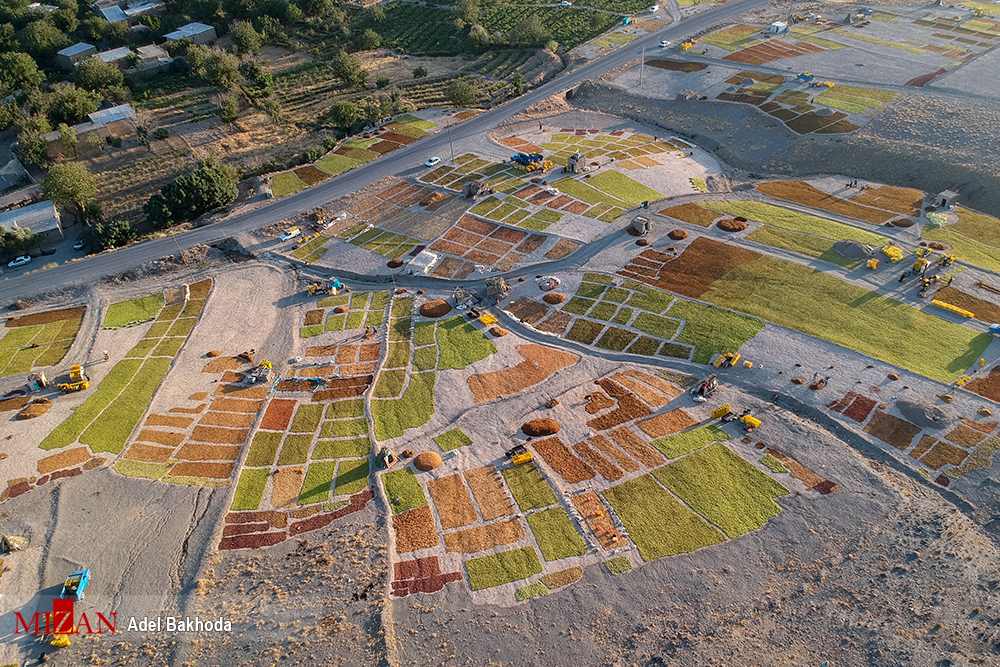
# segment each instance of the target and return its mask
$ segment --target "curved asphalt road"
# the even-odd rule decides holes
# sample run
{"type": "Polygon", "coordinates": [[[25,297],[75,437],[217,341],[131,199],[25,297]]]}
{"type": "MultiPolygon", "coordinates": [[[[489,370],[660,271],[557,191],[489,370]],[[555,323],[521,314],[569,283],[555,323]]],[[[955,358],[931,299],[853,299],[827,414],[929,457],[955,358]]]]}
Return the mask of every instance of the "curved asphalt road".
{"type": "MultiPolygon", "coordinates": [[[[213,243],[241,232],[258,229],[291,217],[361,189],[369,184],[394,175],[408,175],[419,171],[426,155],[446,154],[449,140],[447,133],[438,133],[397,150],[388,157],[381,158],[294,195],[277,200],[268,205],[247,213],[175,236],[136,244],[118,251],[90,256],[81,260],[38,272],[17,274],[18,269],[7,270],[0,284],[0,293],[6,299],[13,300],[57,289],[66,285],[96,282],[105,276],[122,272],[144,263],[176,252],[178,245],[184,249],[203,243],[213,243]]],[[[708,10],[638,39],[565,75],[560,76],[520,97],[455,126],[451,135],[455,142],[486,133],[496,125],[555,93],[572,87],[587,79],[593,79],[638,58],[643,47],[656,49],[660,40],[666,39],[678,44],[687,36],[709,28],[747,10],[767,4],[768,0],[733,0],[724,5],[708,10]]]]}

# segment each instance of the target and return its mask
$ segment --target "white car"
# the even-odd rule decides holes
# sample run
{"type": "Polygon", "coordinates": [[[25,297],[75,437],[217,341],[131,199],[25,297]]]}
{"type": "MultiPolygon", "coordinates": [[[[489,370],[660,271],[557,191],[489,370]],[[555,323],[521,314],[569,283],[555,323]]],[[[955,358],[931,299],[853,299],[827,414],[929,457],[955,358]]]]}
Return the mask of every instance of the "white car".
{"type": "Polygon", "coordinates": [[[554,196],[560,194],[559,190],[556,188],[551,186],[547,186],[545,189],[546,193],[554,196]]]}
{"type": "Polygon", "coordinates": [[[19,256],[8,264],[9,268],[16,268],[28,264],[31,260],[31,256],[19,256]]]}
{"type": "Polygon", "coordinates": [[[667,48],[671,46],[671,42],[666,40],[664,40],[659,43],[660,48],[667,48]]]}
{"type": "Polygon", "coordinates": [[[297,237],[301,235],[301,230],[297,227],[291,227],[285,232],[280,236],[280,241],[285,241],[297,237]]]}
{"type": "Polygon", "coordinates": [[[74,251],[75,250],[80,250],[84,248],[86,244],[84,240],[80,239],[75,242],[73,246],[74,251]]]}
{"type": "Polygon", "coordinates": [[[648,11],[651,13],[656,13],[654,12],[658,11],[659,7],[658,5],[653,5],[655,6],[651,6],[648,11]]]}
{"type": "Polygon", "coordinates": [[[566,0],[562,0],[559,4],[559,6],[564,7],[568,7],[572,6],[571,2],[570,2],[566,0]]]}
{"type": "Polygon", "coordinates": [[[441,159],[438,157],[432,157],[424,163],[426,167],[431,167],[435,166],[440,163],[441,159]]]}

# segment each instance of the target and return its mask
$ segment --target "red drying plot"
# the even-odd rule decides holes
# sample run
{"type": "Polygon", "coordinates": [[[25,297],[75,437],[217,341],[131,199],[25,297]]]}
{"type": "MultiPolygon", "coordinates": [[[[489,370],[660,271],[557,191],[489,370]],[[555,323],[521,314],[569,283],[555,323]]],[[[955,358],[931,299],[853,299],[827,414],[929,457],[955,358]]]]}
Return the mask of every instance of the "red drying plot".
{"type": "Polygon", "coordinates": [[[289,535],[296,535],[323,527],[335,520],[364,509],[373,497],[372,489],[368,488],[363,491],[351,496],[348,505],[330,513],[318,515],[305,520],[292,523],[289,529],[289,535]]]}
{"type": "Polygon", "coordinates": [[[867,419],[871,412],[877,405],[878,401],[862,396],[858,396],[848,408],[843,411],[843,415],[859,423],[863,422],[867,419]]]}
{"type": "Polygon", "coordinates": [[[558,473],[568,483],[575,483],[593,478],[596,473],[588,465],[573,455],[567,447],[556,437],[535,441],[530,444],[550,467],[558,473]]]}
{"type": "Polygon", "coordinates": [[[273,399],[270,403],[262,419],[260,427],[261,429],[282,431],[286,429],[290,423],[292,417],[297,403],[295,400],[280,399],[273,399]]]}
{"type": "Polygon", "coordinates": [[[878,410],[876,410],[874,415],[864,431],[876,438],[901,450],[907,449],[914,438],[922,429],[907,421],[878,410]]]}
{"type": "Polygon", "coordinates": [[[583,458],[608,481],[616,481],[625,475],[619,468],[606,459],[595,449],[585,442],[581,442],[574,445],[573,449],[583,458]]]}
{"type": "Polygon", "coordinates": [[[266,521],[276,528],[283,528],[287,526],[288,520],[288,516],[285,512],[273,511],[257,511],[231,512],[226,515],[225,519],[225,523],[242,523],[266,521]]]}
{"type": "Polygon", "coordinates": [[[395,564],[395,579],[392,583],[393,595],[400,597],[404,597],[412,593],[432,593],[442,590],[447,583],[463,580],[461,572],[441,573],[437,556],[432,557],[399,562],[395,564]]]}
{"type": "Polygon", "coordinates": [[[224,537],[220,540],[219,546],[219,550],[249,549],[271,546],[283,542],[287,537],[286,532],[272,532],[270,533],[256,533],[247,535],[243,535],[224,537]]]}
{"type": "Polygon", "coordinates": [[[841,399],[827,404],[827,407],[833,411],[841,413],[848,407],[857,395],[855,392],[849,392],[841,399]]]}
{"type": "Polygon", "coordinates": [[[674,260],[666,260],[666,256],[651,250],[646,250],[639,256],[653,262],[659,262],[658,276],[654,278],[646,273],[638,271],[635,264],[631,263],[617,273],[683,296],[699,298],[708,290],[712,283],[722,278],[735,267],[751,262],[761,257],[759,253],[747,250],[699,236],[674,260]]]}
{"type": "Polygon", "coordinates": [[[195,427],[191,436],[191,440],[210,443],[229,444],[241,444],[245,443],[249,435],[249,429],[232,429],[219,427],[199,426],[195,427]]]}
{"type": "Polygon", "coordinates": [[[604,430],[618,426],[627,422],[650,414],[649,408],[643,403],[633,396],[629,395],[618,398],[619,407],[607,413],[587,422],[588,426],[597,430],[604,430]]]}

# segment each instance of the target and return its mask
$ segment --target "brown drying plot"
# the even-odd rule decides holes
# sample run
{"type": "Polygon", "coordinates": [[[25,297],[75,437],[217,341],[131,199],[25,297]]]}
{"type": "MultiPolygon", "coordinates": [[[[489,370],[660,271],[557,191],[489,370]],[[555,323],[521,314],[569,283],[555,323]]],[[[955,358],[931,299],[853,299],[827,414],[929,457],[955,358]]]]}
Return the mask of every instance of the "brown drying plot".
{"type": "MultiPolygon", "coordinates": [[[[656,279],[645,277],[636,278],[641,281],[684,296],[699,298],[709,289],[712,283],[722,278],[734,268],[760,258],[761,254],[699,236],[676,258],[666,263],[656,279]]],[[[641,255],[656,261],[649,251],[644,251],[641,255]]],[[[629,271],[628,264],[620,274],[627,275],[629,271]]]]}
{"type": "Polygon", "coordinates": [[[90,470],[95,469],[102,466],[108,459],[101,457],[93,457],[87,462],[83,466],[83,470],[90,470]]]}
{"type": "Polygon", "coordinates": [[[435,528],[434,518],[430,506],[422,506],[393,516],[393,525],[396,535],[396,553],[405,553],[437,546],[439,542],[439,538],[435,528]]]}
{"type": "Polygon", "coordinates": [[[506,492],[501,477],[493,466],[489,465],[465,471],[465,476],[485,521],[489,521],[501,517],[513,515],[514,511],[510,497],[506,492]]]}
{"type": "Polygon", "coordinates": [[[628,395],[618,398],[619,406],[611,411],[587,422],[587,425],[596,430],[602,431],[648,415],[652,412],[634,396],[628,395]]]}
{"type": "Polygon", "coordinates": [[[172,477],[194,477],[216,479],[227,479],[231,477],[234,466],[232,463],[182,462],[175,465],[169,474],[172,477]]]}
{"type": "Polygon", "coordinates": [[[675,384],[650,374],[634,370],[626,370],[625,374],[657,389],[671,398],[681,396],[685,391],[675,384]]]}
{"type": "Polygon", "coordinates": [[[544,255],[546,259],[553,260],[559,260],[566,257],[575,251],[580,247],[581,243],[565,238],[560,238],[558,242],[548,251],[544,255]]]}
{"type": "Polygon", "coordinates": [[[289,517],[292,519],[300,519],[307,518],[316,514],[322,510],[322,504],[315,504],[298,508],[289,512],[289,517]]]}
{"type": "Polygon", "coordinates": [[[135,440],[150,443],[155,443],[174,447],[179,446],[184,440],[186,436],[182,433],[168,432],[146,429],[142,429],[135,440]]]}
{"type": "Polygon", "coordinates": [[[12,397],[13,398],[0,399],[0,412],[19,410],[25,407],[31,399],[28,397],[22,396],[12,397]]]}
{"type": "Polygon", "coordinates": [[[983,432],[969,427],[964,424],[960,424],[943,437],[951,442],[967,448],[973,447],[983,440],[986,436],[983,432]]]}
{"type": "Polygon", "coordinates": [[[191,461],[234,461],[238,459],[242,448],[239,446],[223,446],[199,445],[190,443],[183,446],[176,455],[179,459],[191,461]]]}
{"type": "Polygon", "coordinates": [[[469,525],[477,520],[478,516],[472,503],[466,491],[460,475],[454,474],[438,479],[429,481],[427,485],[440,519],[442,527],[446,530],[469,525]]]}
{"type": "Polygon", "coordinates": [[[477,403],[485,402],[516,393],[543,381],[554,373],[575,363],[579,357],[572,354],[535,344],[517,345],[517,351],[525,360],[515,366],[496,371],[468,376],[468,383],[477,403]]]}
{"type": "Polygon", "coordinates": [[[646,61],[646,65],[666,70],[683,72],[688,73],[705,70],[709,65],[703,63],[687,62],[679,62],[664,60],[659,60],[655,59],[646,61]]]}
{"type": "Polygon", "coordinates": [[[590,490],[572,497],[574,504],[585,520],[592,533],[597,539],[603,549],[612,549],[625,545],[623,539],[609,516],[608,510],[597,494],[590,490]]]}
{"type": "Polygon", "coordinates": [[[583,575],[583,569],[579,566],[574,567],[554,572],[542,576],[540,580],[548,589],[553,590],[573,583],[581,579],[583,575]]]}
{"type": "Polygon", "coordinates": [[[266,532],[272,526],[267,522],[253,523],[232,524],[224,526],[223,537],[227,537],[246,534],[266,532]]]}
{"type": "Polygon", "coordinates": [[[257,415],[252,413],[216,412],[208,412],[200,420],[198,424],[208,426],[222,426],[230,428],[247,428],[251,427],[257,415]]]}
{"type": "Polygon", "coordinates": [[[658,210],[658,214],[670,217],[675,219],[704,227],[710,227],[717,218],[721,217],[720,213],[706,209],[696,204],[690,203],[658,210]]]}
{"type": "Polygon", "coordinates": [[[874,416],[863,430],[874,437],[898,449],[903,450],[907,449],[914,438],[922,429],[907,421],[876,409],[874,416]]]}
{"type": "Polygon", "coordinates": [[[879,187],[870,187],[852,197],[850,201],[857,203],[911,216],[919,215],[924,193],[918,190],[888,186],[883,185],[879,187]]]}
{"type": "Polygon", "coordinates": [[[945,286],[936,292],[933,298],[970,311],[975,314],[975,318],[985,322],[993,323],[1000,322],[1000,306],[990,302],[977,298],[950,286],[945,286]]]}
{"type": "Polygon", "coordinates": [[[516,248],[517,252],[527,255],[539,249],[544,243],[547,238],[547,235],[533,234],[526,239],[516,248]]]}
{"type": "Polygon", "coordinates": [[[359,346],[359,362],[368,362],[377,361],[381,355],[381,343],[370,343],[368,344],[363,344],[359,346]]]}
{"type": "Polygon", "coordinates": [[[309,379],[281,379],[275,386],[275,391],[286,392],[312,392],[317,386],[317,381],[309,379]]]}
{"type": "Polygon", "coordinates": [[[608,434],[619,446],[633,456],[643,465],[649,468],[655,467],[660,465],[666,460],[660,452],[645,442],[627,427],[619,427],[608,434]]]}
{"type": "Polygon", "coordinates": [[[37,465],[39,474],[44,475],[60,469],[72,467],[87,461],[92,457],[87,447],[79,447],[68,450],[40,459],[37,465]]]}
{"type": "Polygon", "coordinates": [[[172,456],[175,450],[171,447],[160,447],[139,443],[135,443],[129,447],[125,455],[126,459],[155,463],[166,463],[172,456]]]}
{"type": "Polygon", "coordinates": [[[657,438],[679,432],[698,424],[698,421],[694,419],[681,408],[678,408],[669,412],[652,417],[638,422],[639,428],[648,435],[653,438],[657,438]]]}
{"type": "Polygon", "coordinates": [[[631,457],[602,435],[597,435],[588,439],[588,444],[615,462],[620,467],[627,472],[634,472],[639,470],[639,467],[631,457]]]}
{"type": "Polygon", "coordinates": [[[166,415],[151,414],[147,417],[144,426],[160,426],[184,429],[190,426],[194,419],[189,417],[181,417],[166,415]]]}
{"type": "Polygon", "coordinates": [[[625,475],[620,469],[602,456],[596,449],[585,442],[581,442],[574,445],[573,449],[597,471],[603,477],[609,481],[616,481],[625,475]]]}
{"type": "Polygon", "coordinates": [[[304,322],[305,326],[317,325],[323,323],[324,319],[324,309],[314,309],[307,311],[304,322]]]}
{"type": "Polygon", "coordinates": [[[784,463],[791,475],[802,482],[806,487],[811,488],[823,482],[824,478],[816,474],[806,467],[782,452],[772,448],[768,448],[767,452],[784,463]]]}
{"type": "Polygon", "coordinates": [[[960,448],[940,440],[920,461],[930,468],[936,470],[947,464],[957,466],[961,464],[968,455],[968,452],[960,448]]]}
{"type": "Polygon", "coordinates": [[[334,344],[329,345],[313,346],[307,347],[305,355],[307,357],[316,357],[333,356],[337,352],[338,345],[334,344]]]}
{"type": "Polygon", "coordinates": [[[202,442],[224,444],[241,444],[245,443],[249,435],[249,429],[233,429],[199,425],[195,427],[191,436],[191,440],[202,442]]]}
{"type": "Polygon", "coordinates": [[[633,392],[641,399],[654,408],[658,408],[667,405],[673,398],[665,395],[659,391],[640,382],[622,373],[615,373],[612,377],[618,382],[633,392]]]}
{"type": "Polygon", "coordinates": [[[7,319],[6,324],[7,328],[48,324],[54,322],[68,320],[81,320],[85,314],[86,306],[70,308],[50,311],[18,317],[12,317],[7,319]]]}
{"type": "Polygon", "coordinates": [[[339,372],[341,376],[348,376],[369,375],[374,373],[377,369],[377,362],[368,362],[364,363],[345,364],[339,367],[339,372]]]}
{"type": "Polygon", "coordinates": [[[867,207],[834,196],[820,190],[804,181],[776,181],[758,184],[757,189],[761,192],[775,198],[825,210],[852,218],[876,224],[882,224],[896,216],[892,213],[867,207]]]}
{"type": "Polygon", "coordinates": [[[213,284],[213,278],[206,278],[204,280],[194,283],[188,285],[189,292],[192,294],[192,298],[204,298],[211,289],[213,284]]]}
{"type": "Polygon", "coordinates": [[[586,396],[587,402],[585,409],[588,414],[595,414],[603,410],[617,405],[617,401],[610,398],[602,392],[596,390],[586,396]]]}
{"type": "Polygon", "coordinates": [[[336,364],[354,363],[357,359],[358,345],[342,345],[338,350],[336,356],[336,364]]]}
{"type": "Polygon", "coordinates": [[[563,335],[566,331],[573,318],[570,314],[559,311],[555,311],[546,319],[534,325],[537,330],[554,334],[559,336],[563,335]]]}
{"type": "Polygon", "coordinates": [[[197,401],[201,401],[205,400],[208,396],[208,392],[196,392],[188,397],[188,400],[197,401]]]}
{"type": "Polygon", "coordinates": [[[301,466],[286,468],[280,468],[273,474],[272,507],[290,507],[296,505],[304,480],[305,469],[301,466]]]}
{"type": "Polygon", "coordinates": [[[987,434],[991,433],[1000,423],[996,421],[992,422],[975,422],[967,419],[963,419],[964,424],[981,432],[987,434]]]}
{"type": "Polygon", "coordinates": [[[506,521],[502,521],[482,526],[478,526],[464,530],[444,534],[444,540],[447,551],[461,553],[474,553],[517,542],[526,538],[522,525],[517,519],[506,521]]]}
{"type": "Polygon", "coordinates": [[[323,365],[321,366],[309,367],[301,369],[298,373],[299,377],[310,378],[333,377],[337,372],[337,365],[323,365]]]}
{"type": "Polygon", "coordinates": [[[269,404],[260,425],[261,429],[281,431],[287,429],[297,404],[296,400],[280,399],[273,399],[269,404]]]}
{"type": "Polygon", "coordinates": [[[991,400],[1000,402],[1000,365],[993,367],[986,377],[982,377],[972,380],[964,385],[965,389],[991,400]]]}
{"type": "Polygon", "coordinates": [[[844,397],[836,401],[827,404],[827,407],[833,411],[841,413],[848,407],[857,395],[855,392],[848,392],[844,397]]]}
{"type": "Polygon", "coordinates": [[[269,522],[273,528],[283,528],[287,527],[288,521],[288,516],[285,512],[275,511],[261,511],[229,512],[225,518],[225,523],[248,523],[264,521],[269,522]]]}
{"type": "Polygon", "coordinates": [[[212,401],[210,409],[214,411],[241,412],[252,412],[256,413],[264,403],[264,401],[255,401],[231,398],[217,398],[212,401]]]}
{"type": "Polygon", "coordinates": [[[544,440],[534,441],[530,444],[552,469],[556,471],[566,482],[571,484],[580,482],[595,477],[595,472],[587,464],[572,454],[568,448],[555,436],[544,440]]]}
{"type": "Polygon", "coordinates": [[[312,165],[305,165],[305,166],[295,169],[294,174],[309,186],[322,182],[330,178],[330,175],[312,165]]]}
{"type": "Polygon", "coordinates": [[[215,390],[214,395],[232,398],[251,399],[262,399],[266,398],[270,388],[266,385],[262,386],[256,386],[244,387],[239,385],[229,384],[225,384],[220,386],[215,390]]]}
{"type": "Polygon", "coordinates": [[[910,451],[909,455],[915,459],[920,459],[937,441],[937,439],[929,435],[923,435],[914,448],[910,451]]]}
{"type": "Polygon", "coordinates": [[[859,423],[863,422],[867,419],[871,412],[877,405],[878,401],[859,395],[847,409],[843,410],[843,415],[859,423]]]}
{"type": "Polygon", "coordinates": [[[539,321],[549,312],[549,308],[545,304],[523,297],[519,300],[505,308],[512,316],[522,322],[533,324],[539,321]]]}
{"type": "MultiPolygon", "coordinates": [[[[229,356],[221,356],[210,360],[203,368],[201,372],[208,373],[221,373],[228,370],[236,370],[243,366],[245,362],[235,357],[229,356]]],[[[200,399],[191,399],[194,400],[202,400],[200,399]]]]}

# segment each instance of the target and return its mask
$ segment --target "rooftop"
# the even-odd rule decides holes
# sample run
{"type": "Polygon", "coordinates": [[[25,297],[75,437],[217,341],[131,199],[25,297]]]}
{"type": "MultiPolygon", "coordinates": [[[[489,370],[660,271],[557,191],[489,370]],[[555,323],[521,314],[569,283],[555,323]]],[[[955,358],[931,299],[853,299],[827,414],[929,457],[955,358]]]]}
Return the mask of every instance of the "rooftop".
{"type": "Polygon", "coordinates": [[[107,63],[113,63],[126,58],[133,53],[128,47],[118,47],[118,48],[96,54],[100,59],[107,63]]]}
{"type": "Polygon", "coordinates": [[[123,21],[126,21],[128,17],[122,9],[116,5],[115,5],[98,10],[101,16],[111,23],[123,21]]]}
{"type": "Polygon", "coordinates": [[[42,233],[59,227],[58,213],[53,202],[49,200],[0,213],[0,226],[10,227],[15,226],[28,229],[35,233],[42,233]]]}
{"type": "Polygon", "coordinates": [[[80,42],[64,49],[58,52],[59,55],[70,57],[77,55],[95,47],[92,45],[86,43],[80,42]]]}
{"type": "Polygon", "coordinates": [[[101,110],[88,114],[90,121],[98,124],[102,123],[106,124],[130,118],[134,118],[136,114],[129,104],[121,105],[101,110]]]}
{"type": "Polygon", "coordinates": [[[179,40],[197,35],[213,29],[212,27],[198,22],[194,22],[186,25],[173,32],[164,35],[164,37],[168,39],[179,40]]]}

